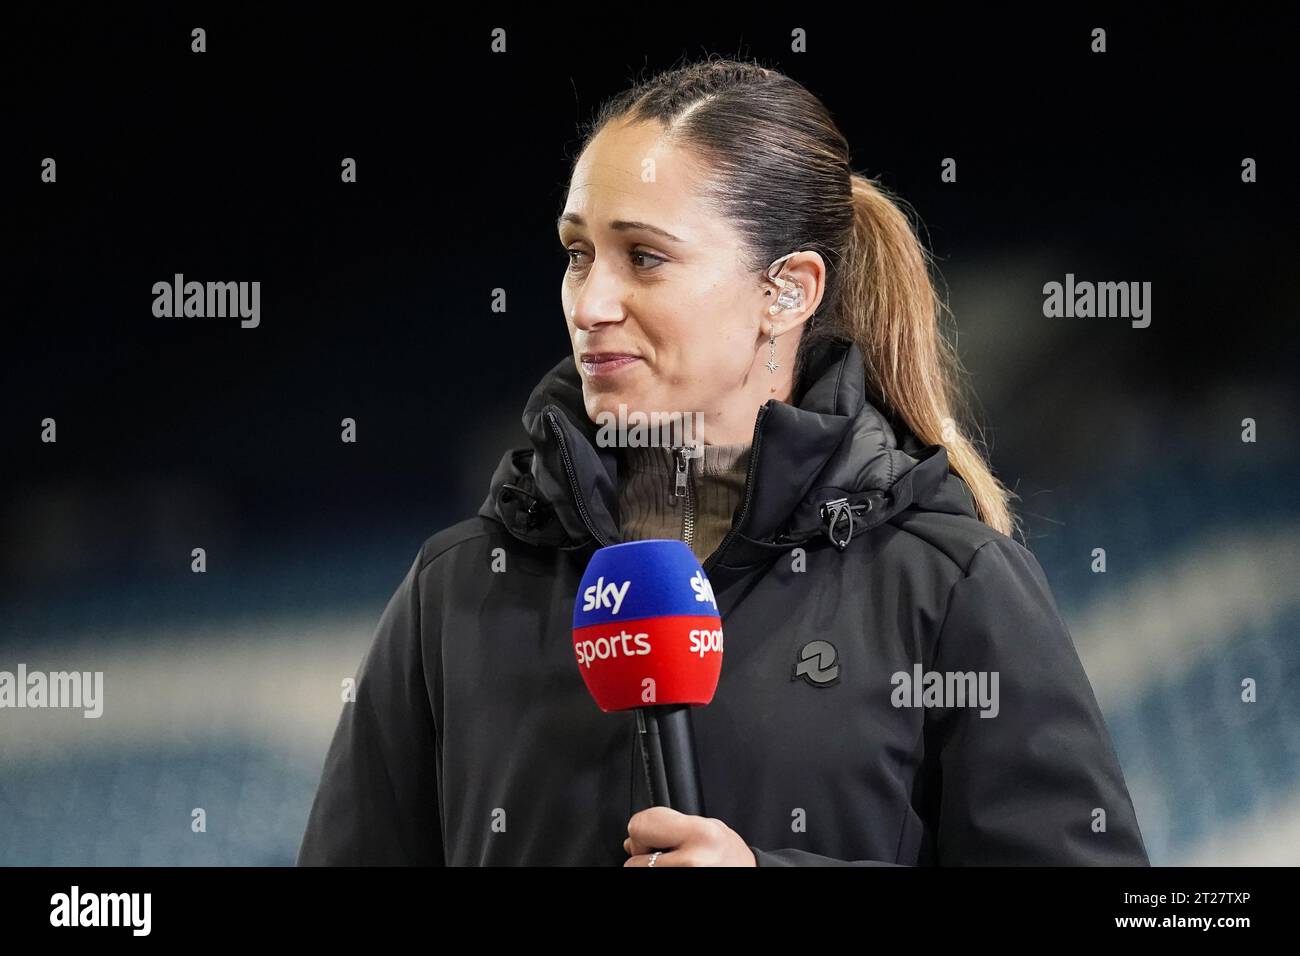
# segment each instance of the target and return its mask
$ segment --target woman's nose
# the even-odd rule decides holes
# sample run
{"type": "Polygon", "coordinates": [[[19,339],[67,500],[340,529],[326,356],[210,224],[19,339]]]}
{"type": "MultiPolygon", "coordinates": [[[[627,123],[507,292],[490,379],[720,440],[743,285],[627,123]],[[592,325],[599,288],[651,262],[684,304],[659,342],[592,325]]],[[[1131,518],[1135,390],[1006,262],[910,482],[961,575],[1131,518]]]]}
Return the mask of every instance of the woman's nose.
{"type": "Polygon", "coordinates": [[[611,275],[609,269],[602,269],[598,263],[593,265],[582,282],[571,286],[570,291],[568,318],[578,328],[588,332],[601,325],[621,321],[625,315],[623,282],[617,275],[611,275]]]}
{"type": "Polygon", "coordinates": [[[570,320],[576,328],[589,332],[603,325],[620,322],[625,317],[619,299],[611,297],[594,300],[589,296],[580,296],[570,303],[570,320]]]}

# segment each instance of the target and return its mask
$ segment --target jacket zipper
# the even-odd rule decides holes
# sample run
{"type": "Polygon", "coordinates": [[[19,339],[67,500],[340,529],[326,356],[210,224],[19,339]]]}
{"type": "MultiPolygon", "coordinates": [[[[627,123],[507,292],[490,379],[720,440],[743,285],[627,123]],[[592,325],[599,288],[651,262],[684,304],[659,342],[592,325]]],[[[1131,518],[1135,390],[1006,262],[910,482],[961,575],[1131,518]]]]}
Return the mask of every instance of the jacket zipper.
{"type": "MultiPolygon", "coordinates": [[[[751,501],[761,436],[762,423],[771,407],[771,399],[760,408],[756,418],[751,446],[751,454],[741,511],[739,516],[718,547],[705,561],[702,566],[706,574],[728,547],[746,517],[751,501]]],[[[597,531],[592,523],[584,502],[563,434],[553,412],[547,411],[546,417],[556,437],[578,511],[586,527],[596,541],[604,548],[610,543],[597,531]]],[[[694,499],[690,493],[689,470],[684,448],[680,450],[674,497],[687,496],[687,513],[684,519],[684,539],[689,547],[694,529],[694,499]],[[691,522],[686,523],[687,516],[691,522]]]]}
{"type": "Polygon", "coordinates": [[[675,498],[686,497],[686,502],[683,517],[683,540],[688,547],[693,549],[695,514],[695,497],[693,493],[693,484],[690,479],[690,446],[683,446],[674,450],[677,460],[674,493],[675,498]]]}
{"type": "Polygon", "coordinates": [[[587,512],[567,448],[563,434],[555,418],[554,413],[547,411],[546,415],[559,444],[562,460],[564,464],[579,513],[587,528],[595,540],[603,547],[608,546],[608,542],[594,527],[587,512]]]}
{"type": "Polygon", "coordinates": [[[772,406],[770,398],[760,409],[756,418],[750,454],[750,460],[741,511],[737,519],[715,551],[705,561],[702,566],[706,575],[722,556],[743,523],[749,508],[757,466],[762,424],[766,415],[772,406]]]}

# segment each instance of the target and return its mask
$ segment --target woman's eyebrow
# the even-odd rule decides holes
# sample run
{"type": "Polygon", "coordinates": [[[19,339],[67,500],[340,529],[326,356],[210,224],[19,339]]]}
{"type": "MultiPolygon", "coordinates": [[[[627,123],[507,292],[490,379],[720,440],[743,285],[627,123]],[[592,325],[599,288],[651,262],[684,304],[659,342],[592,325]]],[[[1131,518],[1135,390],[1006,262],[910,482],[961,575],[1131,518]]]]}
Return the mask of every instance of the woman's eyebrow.
{"type": "MultiPolygon", "coordinates": [[[[610,223],[610,228],[616,231],[624,231],[638,229],[650,232],[672,241],[680,243],[685,241],[660,228],[645,222],[617,220],[610,223]]],[[[585,220],[578,213],[565,213],[557,221],[557,229],[567,222],[571,222],[579,226],[586,226],[585,220]]]]}

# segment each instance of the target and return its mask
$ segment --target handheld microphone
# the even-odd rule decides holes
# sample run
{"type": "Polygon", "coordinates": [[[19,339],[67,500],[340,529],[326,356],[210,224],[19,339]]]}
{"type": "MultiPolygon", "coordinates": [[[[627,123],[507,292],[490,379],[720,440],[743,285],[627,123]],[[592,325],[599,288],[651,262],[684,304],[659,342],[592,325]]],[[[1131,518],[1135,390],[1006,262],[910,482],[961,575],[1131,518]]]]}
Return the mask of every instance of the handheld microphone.
{"type": "Polygon", "coordinates": [[[605,712],[636,710],[651,803],[692,815],[706,816],[689,708],[712,701],[722,666],[723,634],[714,592],[693,552],[681,540],[651,539],[612,545],[595,552],[583,576],[574,610],[573,639],[578,668],[597,705],[605,712]]]}

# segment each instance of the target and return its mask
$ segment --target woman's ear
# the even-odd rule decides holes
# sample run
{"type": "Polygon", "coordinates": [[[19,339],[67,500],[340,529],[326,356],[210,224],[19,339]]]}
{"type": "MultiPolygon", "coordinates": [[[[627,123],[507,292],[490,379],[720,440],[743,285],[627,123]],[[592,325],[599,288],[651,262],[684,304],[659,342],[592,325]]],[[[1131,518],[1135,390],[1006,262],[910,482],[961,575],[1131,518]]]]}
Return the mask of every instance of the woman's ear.
{"type": "Polygon", "coordinates": [[[800,251],[786,257],[775,277],[763,276],[764,294],[762,301],[764,310],[763,335],[771,335],[774,323],[782,331],[788,331],[806,322],[817,310],[824,295],[826,272],[824,260],[816,251],[800,251]]]}

